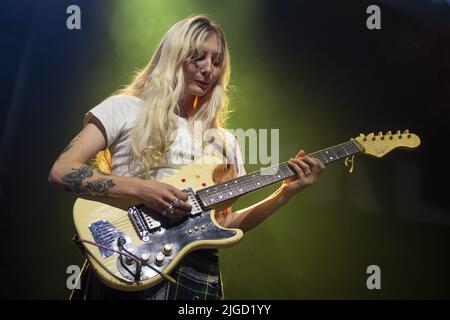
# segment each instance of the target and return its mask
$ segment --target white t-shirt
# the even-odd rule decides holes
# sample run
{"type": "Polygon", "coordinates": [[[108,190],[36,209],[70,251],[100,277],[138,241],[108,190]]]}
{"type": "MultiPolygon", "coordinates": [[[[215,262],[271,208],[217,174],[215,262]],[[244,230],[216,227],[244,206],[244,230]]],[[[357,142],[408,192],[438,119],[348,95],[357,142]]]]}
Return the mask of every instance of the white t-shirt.
{"type": "MultiPolygon", "coordinates": [[[[118,175],[143,177],[144,170],[142,166],[131,165],[132,161],[131,137],[132,129],[142,107],[145,102],[138,97],[121,95],[108,98],[88,112],[92,113],[101,122],[106,132],[107,140],[107,145],[112,157],[112,173],[118,175]]],[[[158,180],[166,176],[171,175],[177,171],[181,165],[190,163],[202,155],[202,148],[198,148],[198,144],[194,144],[192,136],[189,132],[186,119],[174,114],[178,128],[174,134],[174,141],[165,155],[166,165],[155,170],[151,177],[158,180]]],[[[223,130],[227,138],[227,162],[236,164],[238,176],[244,175],[246,173],[241,152],[236,139],[229,131],[223,130]]],[[[222,153],[221,148],[218,143],[212,142],[214,148],[206,148],[222,153]]]]}

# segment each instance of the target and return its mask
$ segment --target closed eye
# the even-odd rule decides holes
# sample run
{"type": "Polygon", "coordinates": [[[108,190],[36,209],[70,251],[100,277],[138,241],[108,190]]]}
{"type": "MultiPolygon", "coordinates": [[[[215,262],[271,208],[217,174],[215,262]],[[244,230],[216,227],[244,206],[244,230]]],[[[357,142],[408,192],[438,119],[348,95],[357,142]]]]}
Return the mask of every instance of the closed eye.
{"type": "Polygon", "coordinates": [[[205,59],[205,56],[204,55],[199,57],[193,58],[191,59],[192,61],[197,62],[201,61],[205,59]]]}

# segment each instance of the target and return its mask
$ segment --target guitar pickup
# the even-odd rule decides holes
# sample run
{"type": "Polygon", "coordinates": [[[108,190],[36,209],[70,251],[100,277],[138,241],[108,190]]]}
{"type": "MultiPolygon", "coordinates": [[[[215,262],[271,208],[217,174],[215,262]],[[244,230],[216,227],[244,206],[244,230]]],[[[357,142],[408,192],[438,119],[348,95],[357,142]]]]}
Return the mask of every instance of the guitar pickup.
{"type": "Polygon", "coordinates": [[[188,199],[187,201],[192,207],[190,215],[193,216],[195,216],[203,212],[204,211],[200,204],[198,197],[192,188],[189,188],[181,190],[184,192],[188,195],[188,199]]]}
{"type": "Polygon", "coordinates": [[[161,223],[155,219],[150,215],[150,209],[142,205],[138,205],[129,208],[128,213],[130,219],[139,237],[143,241],[148,241],[150,233],[157,230],[161,227],[161,223]]]}

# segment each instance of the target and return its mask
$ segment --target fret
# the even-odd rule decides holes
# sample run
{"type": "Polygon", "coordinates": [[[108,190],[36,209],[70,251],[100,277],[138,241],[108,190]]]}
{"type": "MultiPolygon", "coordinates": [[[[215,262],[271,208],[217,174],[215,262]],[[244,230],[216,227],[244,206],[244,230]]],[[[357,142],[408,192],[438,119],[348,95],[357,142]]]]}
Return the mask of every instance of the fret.
{"type": "Polygon", "coordinates": [[[219,191],[217,195],[218,198],[220,202],[225,201],[227,196],[226,191],[225,193],[224,186],[220,184],[219,185],[219,191]]]}
{"type": "Polygon", "coordinates": [[[325,164],[328,164],[328,161],[324,154],[320,151],[319,153],[319,157],[321,161],[325,164]]]}
{"type": "Polygon", "coordinates": [[[271,184],[271,180],[270,180],[268,175],[261,175],[261,180],[262,180],[264,185],[266,186],[271,184]]]}
{"type": "Polygon", "coordinates": [[[263,180],[264,185],[269,185],[276,181],[275,180],[274,176],[271,174],[262,174],[261,176],[262,182],[263,180]]]}
{"type": "Polygon", "coordinates": [[[238,184],[234,186],[238,195],[244,194],[245,192],[242,186],[243,185],[238,184]]]}
{"type": "Polygon", "coordinates": [[[256,186],[255,177],[256,179],[257,173],[253,173],[252,175],[251,173],[251,179],[249,181],[249,187],[251,190],[251,191],[255,190],[256,186]]]}
{"type": "Polygon", "coordinates": [[[197,194],[199,197],[204,206],[208,206],[209,205],[207,195],[208,193],[206,192],[210,190],[204,189],[197,191],[197,194]]]}
{"type": "Polygon", "coordinates": [[[230,182],[236,191],[236,194],[239,195],[244,193],[242,188],[239,182],[243,179],[239,179],[241,178],[239,177],[235,179],[231,182],[230,182]]]}
{"type": "Polygon", "coordinates": [[[290,176],[294,176],[296,174],[289,165],[286,165],[287,169],[288,167],[289,174],[290,176]]]}
{"type": "Polygon", "coordinates": [[[196,193],[198,194],[202,204],[206,207],[210,205],[209,201],[210,200],[202,195],[205,193],[196,193]]]}
{"type": "Polygon", "coordinates": [[[224,184],[221,185],[221,196],[225,199],[229,199],[227,198],[233,197],[229,195],[229,185],[227,182],[226,185],[224,184]]]}
{"type": "Polygon", "coordinates": [[[245,192],[246,193],[250,191],[251,191],[247,181],[246,180],[243,184],[243,186],[242,186],[245,192]]]}
{"type": "Polygon", "coordinates": [[[336,154],[336,155],[339,159],[346,158],[344,157],[348,156],[348,154],[345,150],[342,145],[341,145],[334,147],[334,150],[336,154]]]}
{"type": "Polygon", "coordinates": [[[349,141],[344,144],[346,150],[349,154],[349,156],[354,154],[360,151],[358,150],[360,149],[355,149],[355,146],[353,142],[351,141],[349,141]]]}
{"type": "Polygon", "coordinates": [[[239,195],[246,193],[245,190],[242,185],[240,185],[236,187],[238,191],[239,195]]]}
{"type": "Polygon", "coordinates": [[[250,183],[251,192],[252,191],[253,191],[259,188],[257,187],[259,186],[257,186],[255,178],[254,177],[250,183]]]}
{"type": "Polygon", "coordinates": [[[317,152],[310,154],[310,156],[318,159],[325,164],[325,159],[321,156],[320,152],[317,152]]]}
{"type": "Polygon", "coordinates": [[[242,179],[241,180],[239,184],[239,188],[242,189],[242,193],[246,193],[248,191],[246,185],[246,183],[245,182],[247,177],[246,176],[242,179]]]}
{"type": "Polygon", "coordinates": [[[234,197],[239,194],[239,193],[233,183],[228,183],[224,185],[227,187],[227,191],[226,191],[228,195],[228,196],[233,197],[234,197]]]}
{"type": "Polygon", "coordinates": [[[245,182],[247,178],[247,176],[244,176],[240,177],[238,181],[239,181],[237,186],[239,190],[240,193],[246,193],[245,184],[245,182]]]}
{"type": "Polygon", "coordinates": [[[332,162],[336,160],[337,160],[335,156],[331,153],[329,149],[325,149],[323,152],[323,153],[326,158],[328,163],[332,162]]]}
{"type": "Polygon", "coordinates": [[[236,189],[233,187],[235,186],[229,185],[226,192],[227,192],[228,196],[228,197],[232,198],[238,195],[238,193],[236,189]]]}
{"type": "Polygon", "coordinates": [[[349,150],[350,155],[352,155],[356,153],[359,153],[361,151],[354,142],[350,140],[351,141],[349,141],[345,144],[347,149],[348,152],[349,150]]]}
{"type": "Polygon", "coordinates": [[[290,177],[295,175],[292,170],[291,170],[289,165],[285,163],[284,162],[281,166],[280,164],[280,171],[283,175],[283,179],[284,178],[290,177]]]}
{"type": "Polygon", "coordinates": [[[270,183],[273,183],[277,181],[276,177],[273,175],[267,175],[268,179],[269,179],[270,183]]]}
{"type": "Polygon", "coordinates": [[[208,204],[211,205],[215,204],[216,203],[216,199],[215,201],[214,196],[210,195],[208,199],[208,204]]]}
{"type": "Polygon", "coordinates": [[[207,200],[210,206],[211,205],[215,203],[215,202],[214,198],[212,194],[209,194],[207,198],[207,200]]]}
{"type": "Polygon", "coordinates": [[[249,176],[246,182],[246,186],[248,191],[249,192],[253,191],[253,185],[251,176],[249,176]]]}
{"type": "Polygon", "coordinates": [[[216,203],[224,201],[226,199],[223,199],[223,195],[219,193],[218,195],[213,198],[215,199],[216,203]]]}
{"type": "Polygon", "coordinates": [[[331,147],[329,150],[333,153],[335,158],[334,160],[339,160],[340,158],[336,152],[336,147],[331,147]]]}
{"type": "Polygon", "coordinates": [[[215,200],[216,203],[218,201],[218,197],[219,195],[221,190],[220,189],[220,185],[215,185],[213,189],[213,191],[211,195],[215,200]]]}
{"type": "Polygon", "coordinates": [[[342,148],[348,157],[350,154],[345,147],[346,144],[345,143],[341,145],[342,148]]]}
{"type": "Polygon", "coordinates": [[[211,203],[216,203],[215,197],[217,196],[217,191],[213,189],[212,188],[209,192],[208,196],[207,196],[208,198],[211,203]]]}
{"type": "Polygon", "coordinates": [[[350,147],[352,151],[351,153],[353,154],[358,153],[361,151],[357,144],[353,141],[350,141],[348,142],[350,147]]]}
{"type": "Polygon", "coordinates": [[[330,162],[326,155],[322,152],[324,151],[319,151],[319,153],[322,159],[321,159],[324,164],[328,164],[330,162]]]}
{"type": "Polygon", "coordinates": [[[273,175],[277,182],[278,181],[279,181],[283,179],[284,177],[284,176],[280,170],[280,166],[279,165],[277,169],[274,173],[274,175],[273,175]]]}
{"type": "Polygon", "coordinates": [[[259,175],[256,179],[255,184],[256,182],[256,188],[260,188],[264,186],[264,184],[261,176],[259,175]]]}

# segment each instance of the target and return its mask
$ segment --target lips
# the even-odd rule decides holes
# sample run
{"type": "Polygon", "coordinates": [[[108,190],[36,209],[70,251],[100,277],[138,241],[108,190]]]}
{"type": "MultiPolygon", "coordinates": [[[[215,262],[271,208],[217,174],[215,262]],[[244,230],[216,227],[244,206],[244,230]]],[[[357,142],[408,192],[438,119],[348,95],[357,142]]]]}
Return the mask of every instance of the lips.
{"type": "Polygon", "coordinates": [[[205,82],[200,80],[194,79],[196,82],[197,83],[201,85],[202,87],[206,87],[210,84],[207,82],[205,82]]]}

